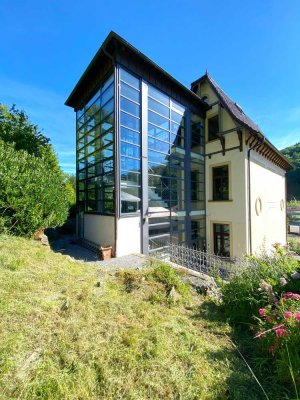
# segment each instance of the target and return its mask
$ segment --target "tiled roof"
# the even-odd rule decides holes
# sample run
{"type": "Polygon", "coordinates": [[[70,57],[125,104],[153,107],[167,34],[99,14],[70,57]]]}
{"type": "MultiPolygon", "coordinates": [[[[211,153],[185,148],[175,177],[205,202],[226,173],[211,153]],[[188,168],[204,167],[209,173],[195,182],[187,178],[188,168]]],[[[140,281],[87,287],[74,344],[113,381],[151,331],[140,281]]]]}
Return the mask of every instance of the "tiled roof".
{"type": "Polygon", "coordinates": [[[237,121],[254,131],[263,134],[257,124],[254,123],[243,111],[240,106],[228,97],[227,95],[218,85],[207,72],[205,76],[206,77],[208,82],[216,93],[220,99],[222,103],[237,121]]]}
{"type": "Polygon", "coordinates": [[[210,85],[212,89],[216,94],[222,104],[236,121],[250,130],[253,134],[261,139],[265,145],[272,149],[274,155],[276,155],[273,159],[276,164],[287,170],[293,168],[292,164],[288,160],[265,136],[257,124],[254,123],[244,112],[238,104],[231,99],[229,97],[219,86],[206,71],[205,75],[200,78],[191,84],[192,90],[199,83],[206,81],[210,85]],[[275,160],[279,155],[280,161],[275,160]]]}

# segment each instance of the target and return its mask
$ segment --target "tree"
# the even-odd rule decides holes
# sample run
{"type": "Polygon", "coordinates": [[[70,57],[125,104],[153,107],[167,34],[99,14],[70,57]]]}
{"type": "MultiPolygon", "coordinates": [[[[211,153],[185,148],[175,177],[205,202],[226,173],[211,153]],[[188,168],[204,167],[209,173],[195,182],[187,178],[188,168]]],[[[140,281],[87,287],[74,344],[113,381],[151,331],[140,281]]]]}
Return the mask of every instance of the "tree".
{"type": "Polygon", "coordinates": [[[31,124],[25,112],[17,110],[14,106],[9,108],[0,104],[0,224],[0,229],[4,227],[15,233],[29,236],[42,229],[63,225],[68,215],[68,198],[65,180],[52,147],[47,138],[43,136],[36,125],[31,124]]]}
{"type": "Polygon", "coordinates": [[[295,168],[292,170],[287,172],[287,191],[288,199],[290,200],[293,198],[300,200],[300,143],[297,143],[294,145],[286,148],[280,151],[291,161],[295,168]]]}

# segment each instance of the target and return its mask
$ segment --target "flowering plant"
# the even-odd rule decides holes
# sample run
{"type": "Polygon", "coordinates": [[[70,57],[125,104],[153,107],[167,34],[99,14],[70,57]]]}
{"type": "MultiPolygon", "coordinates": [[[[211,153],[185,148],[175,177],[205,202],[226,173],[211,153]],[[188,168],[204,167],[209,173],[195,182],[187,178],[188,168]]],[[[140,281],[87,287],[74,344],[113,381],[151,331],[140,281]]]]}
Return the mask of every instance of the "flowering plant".
{"type": "Polygon", "coordinates": [[[278,374],[281,381],[290,381],[292,379],[295,385],[300,384],[300,294],[291,292],[284,292],[281,296],[279,300],[271,303],[264,308],[260,308],[258,311],[259,330],[255,337],[259,342],[264,351],[268,352],[275,360],[278,374]]]}

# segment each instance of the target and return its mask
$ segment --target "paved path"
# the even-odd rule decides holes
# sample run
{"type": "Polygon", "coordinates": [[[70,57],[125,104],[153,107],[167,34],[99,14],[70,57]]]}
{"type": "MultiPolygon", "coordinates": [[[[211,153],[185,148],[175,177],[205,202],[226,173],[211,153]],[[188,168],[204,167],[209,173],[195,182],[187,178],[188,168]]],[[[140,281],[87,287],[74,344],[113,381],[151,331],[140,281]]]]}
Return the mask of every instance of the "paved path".
{"type": "Polygon", "coordinates": [[[98,255],[94,252],[76,243],[76,237],[71,235],[66,235],[55,240],[51,241],[51,247],[53,251],[58,252],[65,255],[68,255],[76,260],[79,260],[95,264],[100,267],[106,268],[112,271],[118,269],[139,269],[145,266],[148,258],[141,254],[132,254],[116,258],[113,258],[107,261],[102,261],[98,255]]]}

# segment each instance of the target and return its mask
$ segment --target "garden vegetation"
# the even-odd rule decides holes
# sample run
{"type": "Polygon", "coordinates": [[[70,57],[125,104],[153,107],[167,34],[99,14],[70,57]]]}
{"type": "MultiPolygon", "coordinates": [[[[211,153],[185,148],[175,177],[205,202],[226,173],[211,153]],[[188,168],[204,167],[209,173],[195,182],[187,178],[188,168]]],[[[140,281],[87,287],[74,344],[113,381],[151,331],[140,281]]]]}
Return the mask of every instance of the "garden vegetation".
{"type": "Polygon", "coordinates": [[[69,203],[74,201],[73,189],[66,180],[58,164],[57,158],[49,141],[38,129],[35,125],[31,124],[24,112],[17,110],[14,106],[10,109],[0,104],[0,230],[20,235],[31,236],[41,230],[51,227],[55,227],[63,224],[68,216],[69,203]]]}

